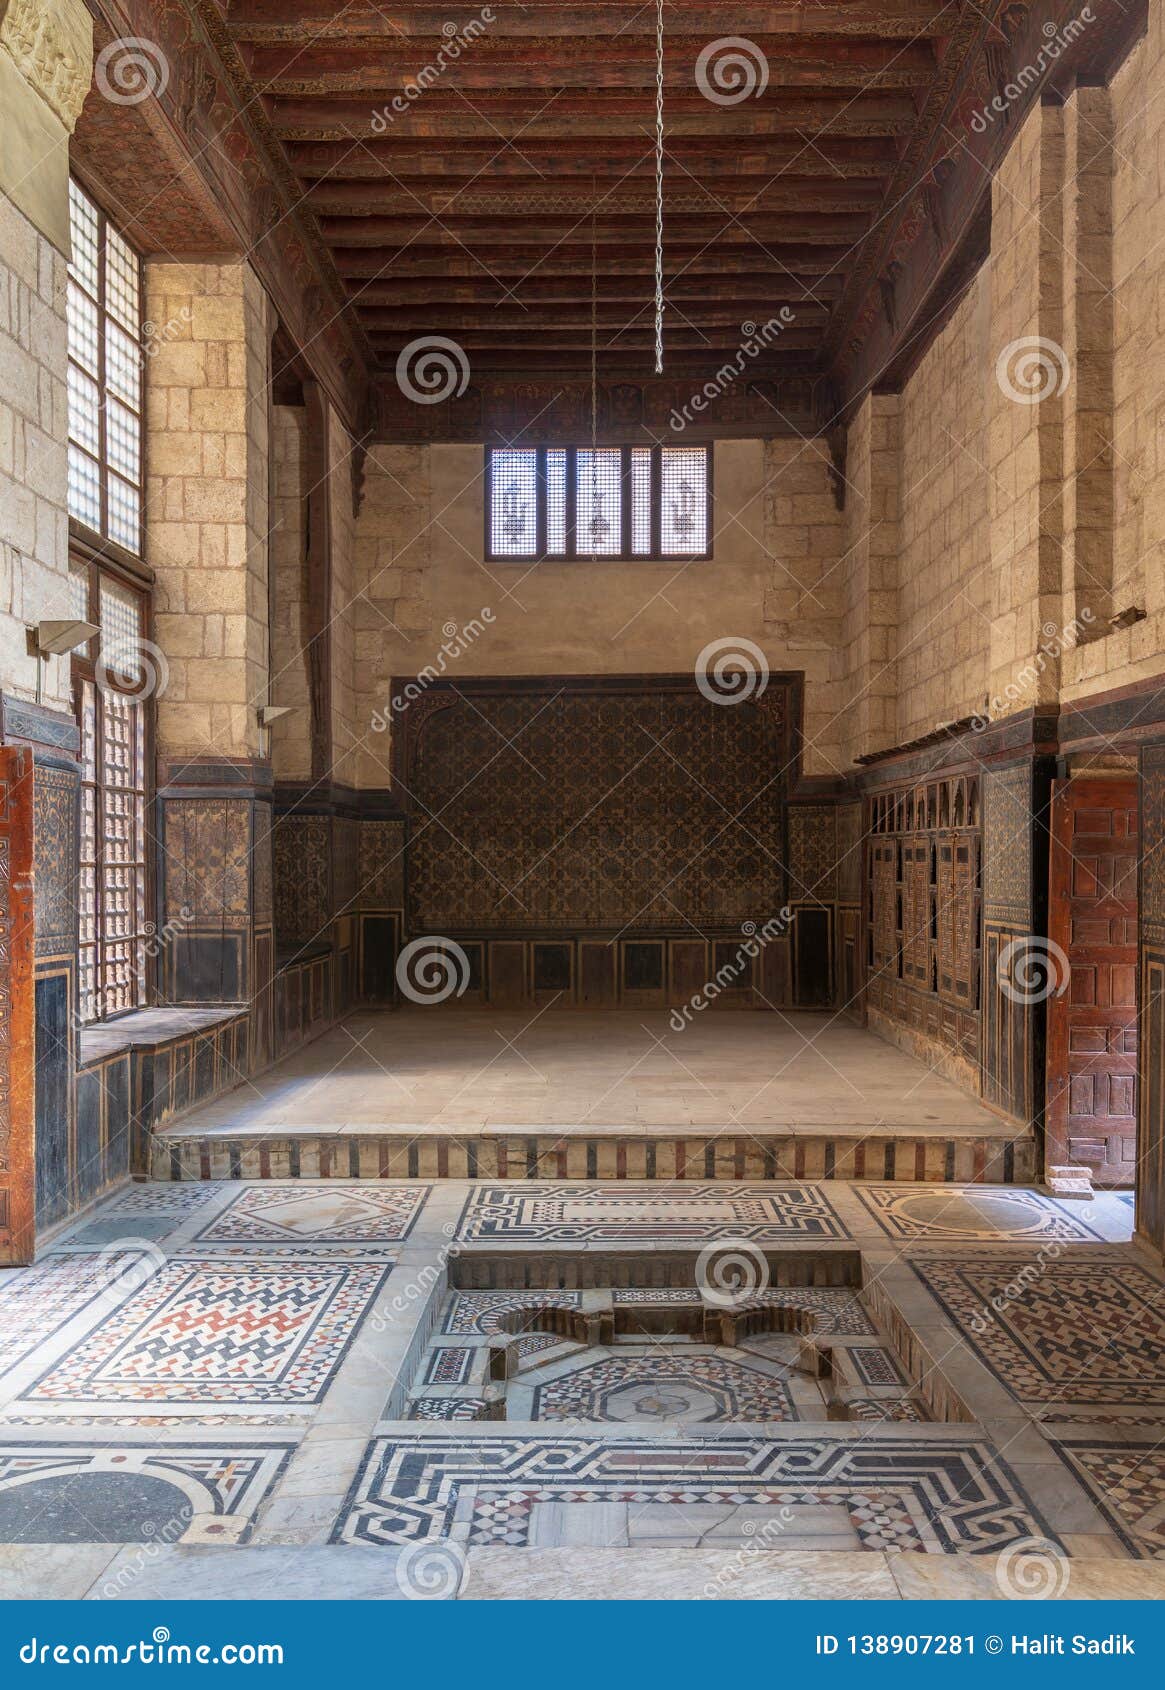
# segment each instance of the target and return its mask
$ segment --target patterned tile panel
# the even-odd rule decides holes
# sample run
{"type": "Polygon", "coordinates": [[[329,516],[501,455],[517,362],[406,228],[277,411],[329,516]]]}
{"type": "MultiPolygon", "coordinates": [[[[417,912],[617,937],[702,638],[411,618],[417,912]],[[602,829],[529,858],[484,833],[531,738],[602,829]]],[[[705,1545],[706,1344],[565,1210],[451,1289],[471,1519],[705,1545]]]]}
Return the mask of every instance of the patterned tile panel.
{"type": "Polygon", "coordinates": [[[908,1381],[892,1351],[878,1346],[855,1346],[844,1350],[845,1360],[859,1382],[872,1387],[905,1386],[908,1381]]]}
{"type": "Polygon", "coordinates": [[[557,1185],[534,1189],[507,1186],[479,1187],[469,1194],[457,1236],[465,1240],[502,1240],[508,1242],[634,1243],[638,1241],[699,1242],[725,1237],[771,1243],[805,1240],[846,1240],[850,1236],[822,1191],[810,1186],[736,1186],[720,1184],[685,1186],[681,1192],[625,1182],[617,1186],[557,1185]]]}
{"type": "Polygon", "coordinates": [[[1012,1187],[944,1186],[940,1189],[883,1185],[854,1187],[860,1200],[888,1236],[899,1240],[955,1238],[964,1241],[1006,1239],[1050,1239],[1079,1242],[1099,1239],[1103,1236],[1054,1200],[1038,1192],[1012,1187]]]}
{"type": "Polygon", "coordinates": [[[457,1347],[441,1346],[432,1350],[425,1372],[424,1383],[458,1385],[466,1382],[469,1376],[474,1350],[468,1346],[457,1347]]]}
{"type": "Polygon", "coordinates": [[[248,1260],[171,1260],[68,1355],[51,1366],[22,1400],[98,1406],[126,1401],[255,1404],[310,1404],[320,1400],[389,1270],[382,1264],[365,1265],[318,1257],[304,1264],[248,1260]]]}
{"type": "Polygon", "coordinates": [[[1089,1260],[1080,1253],[1051,1262],[1036,1255],[1001,1256],[995,1253],[914,1260],[913,1270],[934,1293],[971,1345],[1012,1394],[1028,1404],[1073,1407],[1108,1404],[1165,1405],[1165,1286],[1128,1259],[1089,1260]]]}
{"type": "Polygon", "coordinates": [[[130,1251],[50,1256],[28,1268],[6,1271],[0,1279],[0,1375],[9,1370],[72,1318],[116,1286],[119,1278],[139,1258],[140,1252],[130,1251]]]}
{"type": "Polygon", "coordinates": [[[1134,1446],[1100,1439],[1093,1441],[1059,1441],[1053,1446],[1077,1473],[1125,1546],[1137,1558],[1165,1559],[1165,1452],[1159,1439],[1134,1446]]]}
{"type": "MultiPolygon", "coordinates": [[[[815,1333],[819,1336],[851,1337],[874,1336],[877,1330],[854,1293],[850,1291],[796,1287],[789,1287],[759,1295],[750,1301],[808,1310],[816,1316],[815,1333]]],[[[613,1295],[615,1303],[632,1303],[642,1301],[685,1301],[694,1303],[701,1300],[699,1290],[679,1288],[615,1289],[613,1295]]]]}
{"type": "Polygon", "coordinates": [[[416,1397],[412,1402],[407,1418],[411,1420],[450,1421],[474,1421],[480,1417],[480,1412],[485,1406],[485,1399],[468,1397],[428,1397],[416,1397]]]}
{"type": "Polygon", "coordinates": [[[788,1387],[781,1380],[754,1367],[710,1355],[672,1356],[661,1355],[613,1356],[580,1366],[570,1373],[534,1389],[533,1419],[708,1421],[741,1420],[777,1422],[798,1419],[788,1387]]]}
{"type": "Polygon", "coordinates": [[[160,1444],[156,1439],[128,1443],[104,1438],[101,1443],[0,1442],[0,1543],[174,1542],[241,1543],[249,1536],[257,1511],[286,1466],[293,1443],[234,1444],[197,1440],[160,1444]]]}
{"type": "Polygon", "coordinates": [[[198,1236],[198,1243],[288,1241],[301,1240],[313,1243],[399,1242],[408,1236],[432,1187],[426,1186],[383,1186],[369,1182],[336,1184],[264,1183],[240,1190],[229,1205],[198,1236]]]}
{"type": "Polygon", "coordinates": [[[576,1306],[579,1300],[578,1292],[511,1292],[456,1292],[445,1315],[442,1331],[447,1334],[463,1334],[478,1333],[489,1336],[500,1331],[498,1321],[501,1315],[516,1309],[537,1305],[576,1306]]]}
{"type": "Polygon", "coordinates": [[[780,1442],[733,1435],[687,1439],[528,1437],[515,1433],[469,1439],[435,1432],[373,1439],[334,1529],[332,1542],[394,1544],[448,1536],[463,1486],[474,1487],[474,1515],[470,1543],[524,1543],[534,1501],[609,1500],[678,1504],[710,1502],[845,1506],[864,1548],[990,1554],[1025,1537],[1049,1537],[1047,1526],[992,1446],[971,1439],[887,1437],[868,1432],[853,1440],[794,1437],[780,1442]]]}

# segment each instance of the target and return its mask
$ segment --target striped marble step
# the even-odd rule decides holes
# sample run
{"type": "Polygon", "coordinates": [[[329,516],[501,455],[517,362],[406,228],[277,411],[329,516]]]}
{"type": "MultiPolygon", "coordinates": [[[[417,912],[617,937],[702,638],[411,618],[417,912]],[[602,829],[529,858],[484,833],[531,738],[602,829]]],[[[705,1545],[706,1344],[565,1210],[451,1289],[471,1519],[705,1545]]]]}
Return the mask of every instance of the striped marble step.
{"type": "Polygon", "coordinates": [[[579,1134],[475,1135],[281,1134],[220,1134],[198,1136],[155,1134],[151,1142],[150,1176],[162,1180],[301,1178],[417,1179],[780,1180],[846,1180],[945,1183],[1032,1183],[1038,1167],[1034,1137],[930,1136],[730,1135],[587,1137],[579,1134]]]}

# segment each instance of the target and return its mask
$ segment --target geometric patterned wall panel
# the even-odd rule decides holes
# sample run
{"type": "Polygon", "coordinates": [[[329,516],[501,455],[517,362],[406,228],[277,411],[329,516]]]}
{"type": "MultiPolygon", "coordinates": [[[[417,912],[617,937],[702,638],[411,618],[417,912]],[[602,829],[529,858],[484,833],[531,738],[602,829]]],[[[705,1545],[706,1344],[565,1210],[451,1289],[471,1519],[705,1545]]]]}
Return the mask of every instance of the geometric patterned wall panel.
{"type": "Polygon", "coordinates": [[[725,705],[704,698],[690,675],[626,681],[432,687],[408,709],[397,743],[398,778],[412,814],[408,873],[412,933],[510,929],[732,927],[767,919],[784,896],[783,829],[791,709],[789,684],[773,675],[759,699],[725,705]]]}

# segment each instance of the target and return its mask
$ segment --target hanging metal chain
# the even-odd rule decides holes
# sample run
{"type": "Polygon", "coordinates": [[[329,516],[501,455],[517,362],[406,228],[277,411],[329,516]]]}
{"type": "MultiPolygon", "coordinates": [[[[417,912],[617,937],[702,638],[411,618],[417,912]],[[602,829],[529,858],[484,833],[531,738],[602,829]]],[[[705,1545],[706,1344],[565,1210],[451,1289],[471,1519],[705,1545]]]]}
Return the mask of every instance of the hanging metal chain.
{"type": "Polygon", "coordinates": [[[663,370],[663,149],[664,136],[663,119],[663,61],[664,45],[663,22],[663,0],[657,0],[656,83],[656,238],[655,261],[655,374],[662,374],[663,370]]]}
{"type": "Polygon", "coordinates": [[[591,417],[591,502],[588,526],[591,542],[591,562],[597,561],[596,545],[597,495],[598,484],[597,465],[597,277],[596,184],[592,178],[591,242],[591,417]]]}

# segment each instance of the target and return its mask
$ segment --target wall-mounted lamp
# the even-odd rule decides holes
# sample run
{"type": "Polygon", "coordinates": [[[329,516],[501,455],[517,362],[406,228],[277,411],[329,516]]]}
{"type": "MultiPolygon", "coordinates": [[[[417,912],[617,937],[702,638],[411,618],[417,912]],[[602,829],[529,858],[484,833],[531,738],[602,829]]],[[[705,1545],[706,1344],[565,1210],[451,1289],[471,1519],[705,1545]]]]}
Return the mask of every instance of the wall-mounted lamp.
{"type": "Polygon", "coordinates": [[[27,652],[38,659],[36,693],[36,703],[41,704],[43,671],[41,665],[51,657],[65,655],[79,645],[87,642],[100,631],[98,625],[78,619],[46,619],[26,628],[27,652]]]}
{"type": "Polygon", "coordinates": [[[291,712],[292,707],[286,706],[265,705],[258,708],[258,721],[261,728],[268,728],[275,722],[291,712]]]}
{"type": "Polygon", "coordinates": [[[77,646],[88,641],[99,632],[99,626],[86,621],[74,619],[52,619],[41,621],[27,629],[28,648],[29,654],[42,659],[66,654],[77,646]]]}

